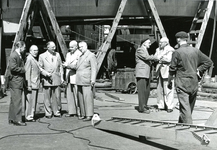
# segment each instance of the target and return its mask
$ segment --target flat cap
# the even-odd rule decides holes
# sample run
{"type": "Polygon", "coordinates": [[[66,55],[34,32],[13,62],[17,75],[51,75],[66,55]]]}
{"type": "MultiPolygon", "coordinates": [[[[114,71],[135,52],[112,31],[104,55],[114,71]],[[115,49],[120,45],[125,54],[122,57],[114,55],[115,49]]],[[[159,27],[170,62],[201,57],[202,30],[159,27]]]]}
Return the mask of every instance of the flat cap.
{"type": "Polygon", "coordinates": [[[176,39],[177,38],[188,38],[188,34],[186,32],[182,31],[181,31],[175,34],[176,39]]]}

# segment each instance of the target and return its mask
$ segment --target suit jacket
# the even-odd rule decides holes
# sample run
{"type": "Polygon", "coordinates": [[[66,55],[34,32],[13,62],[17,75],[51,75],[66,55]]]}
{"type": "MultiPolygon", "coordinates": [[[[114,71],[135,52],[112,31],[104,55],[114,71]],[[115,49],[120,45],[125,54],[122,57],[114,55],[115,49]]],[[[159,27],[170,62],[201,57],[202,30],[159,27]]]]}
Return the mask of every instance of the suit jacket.
{"type": "Polygon", "coordinates": [[[52,74],[52,76],[51,78],[43,77],[43,86],[59,86],[63,80],[63,72],[62,61],[60,56],[58,52],[55,52],[55,55],[50,54],[48,51],[45,52],[39,55],[39,66],[46,71],[52,74]]]}
{"type": "Polygon", "coordinates": [[[143,46],[137,49],[135,54],[136,66],[135,73],[137,78],[150,78],[151,66],[151,61],[156,59],[155,58],[153,55],[149,55],[148,51],[146,47],[143,46]]]}
{"type": "Polygon", "coordinates": [[[81,54],[82,54],[80,50],[76,50],[75,52],[71,54],[71,52],[68,52],[66,55],[66,62],[69,68],[66,69],[66,82],[69,83],[70,83],[70,76],[74,76],[76,78],[75,76],[76,72],[76,68],[77,62],[81,54]]]}
{"type": "Polygon", "coordinates": [[[156,50],[155,56],[159,58],[160,58],[160,60],[156,67],[156,74],[157,72],[156,76],[158,77],[160,72],[160,75],[161,73],[162,78],[168,78],[169,74],[169,68],[172,57],[172,52],[173,54],[174,50],[170,45],[166,45],[168,46],[165,46],[163,50],[160,50],[158,47],[156,50]]]}
{"type": "Polygon", "coordinates": [[[91,83],[92,82],[90,81],[95,82],[96,78],[97,68],[97,63],[96,58],[94,54],[88,50],[82,55],[81,55],[77,63],[76,70],[76,84],[79,85],[85,85],[89,86],[91,83]]]}
{"type": "Polygon", "coordinates": [[[20,55],[15,51],[11,53],[9,60],[9,66],[8,75],[7,75],[9,79],[9,87],[11,88],[18,89],[22,89],[24,86],[25,70],[24,66],[24,62],[20,55]]]}
{"type": "Polygon", "coordinates": [[[37,60],[36,60],[30,53],[27,57],[26,61],[25,66],[26,73],[25,74],[27,86],[31,86],[33,90],[34,89],[39,89],[40,81],[40,74],[44,75],[45,77],[47,73],[47,72],[39,66],[39,64],[37,60]]]}

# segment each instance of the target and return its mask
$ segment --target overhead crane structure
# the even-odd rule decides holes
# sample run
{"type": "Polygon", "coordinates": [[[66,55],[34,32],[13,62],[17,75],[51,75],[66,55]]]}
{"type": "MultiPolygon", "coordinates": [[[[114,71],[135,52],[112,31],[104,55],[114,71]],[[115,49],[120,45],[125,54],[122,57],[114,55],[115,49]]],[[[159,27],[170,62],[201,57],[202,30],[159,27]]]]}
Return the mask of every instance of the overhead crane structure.
{"type": "MultiPolygon", "coordinates": [[[[53,40],[57,40],[59,47],[60,45],[61,52],[64,58],[65,58],[67,52],[67,48],[61,32],[55,16],[51,8],[51,6],[49,0],[26,0],[24,5],[19,24],[18,30],[15,36],[15,38],[13,42],[11,53],[15,50],[15,45],[17,41],[26,41],[29,36],[32,36],[28,34],[31,33],[33,27],[35,22],[36,17],[38,14],[41,18],[41,26],[40,26],[44,32],[43,33],[47,41],[53,40]]],[[[8,65],[5,72],[5,76],[7,76],[8,70],[8,65]]]]}
{"type": "MultiPolygon", "coordinates": [[[[106,54],[108,50],[114,35],[118,26],[118,24],[120,20],[124,10],[125,6],[127,2],[127,0],[122,0],[120,4],[116,15],[113,21],[113,23],[109,33],[104,42],[100,47],[98,51],[96,56],[97,58],[98,72],[102,64],[106,54]]],[[[167,37],[166,34],[166,33],[162,24],[156,8],[154,3],[153,0],[143,0],[145,8],[144,8],[146,11],[149,17],[152,27],[158,29],[154,33],[155,38],[157,38],[157,32],[159,32],[160,36],[163,37],[167,37]]]]}
{"type": "MultiPolygon", "coordinates": [[[[58,24],[54,14],[51,8],[51,6],[49,0],[39,0],[41,1],[33,0],[26,0],[24,5],[19,24],[19,27],[15,37],[13,46],[11,52],[13,52],[15,43],[20,40],[26,41],[29,35],[27,34],[31,32],[31,31],[35,21],[37,15],[41,17],[41,21],[40,26],[44,32],[43,33],[47,41],[57,39],[57,41],[60,47],[61,52],[64,58],[65,56],[67,51],[67,47],[62,35],[58,24]]],[[[97,59],[98,70],[99,70],[105,57],[107,51],[110,45],[120,20],[126,4],[128,0],[121,0],[121,2],[116,15],[114,19],[113,24],[109,33],[104,42],[100,47],[96,55],[97,59]]],[[[161,36],[166,36],[166,34],[154,4],[153,0],[143,0],[148,15],[153,27],[157,27],[159,28],[159,32],[161,36]]],[[[7,74],[7,69],[6,72],[7,74]]]]}

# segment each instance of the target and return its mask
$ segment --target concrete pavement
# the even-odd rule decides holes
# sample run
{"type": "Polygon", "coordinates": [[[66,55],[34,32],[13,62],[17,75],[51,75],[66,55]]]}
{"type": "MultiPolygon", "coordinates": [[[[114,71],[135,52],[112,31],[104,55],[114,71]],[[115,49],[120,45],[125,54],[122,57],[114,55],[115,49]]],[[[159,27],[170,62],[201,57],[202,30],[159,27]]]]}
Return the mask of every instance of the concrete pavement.
{"type": "MultiPolygon", "coordinates": [[[[48,119],[44,118],[43,103],[43,93],[39,97],[37,109],[37,122],[32,122],[23,127],[11,125],[8,124],[8,107],[10,100],[10,94],[7,90],[7,96],[0,100],[0,150],[34,150],[38,149],[49,150],[89,150],[87,149],[96,150],[106,149],[135,150],[145,149],[150,150],[169,149],[173,150],[178,149],[188,149],[207,150],[213,149],[212,147],[195,144],[184,143],[177,141],[176,142],[168,140],[150,137],[146,140],[140,138],[136,135],[133,135],[121,133],[115,133],[97,129],[92,126],[90,122],[84,122],[75,118],[67,118],[63,116],[60,118],[56,118],[48,119]]],[[[120,98],[121,101],[107,96],[104,91],[99,91],[96,93],[97,99],[96,97],[94,108],[95,112],[100,114],[100,119],[105,120],[114,116],[118,117],[122,117],[142,119],[149,119],[165,121],[177,122],[179,113],[179,112],[176,108],[171,114],[164,111],[157,112],[153,110],[150,114],[140,114],[135,110],[135,106],[137,106],[137,94],[133,95],[118,93],[111,91],[109,93],[120,98]]],[[[200,100],[199,99],[196,103],[195,109],[193,114],[194,124],[203,125],[207,120],[217,106],[215,101],[200,100]]],[[[63,94],[62,99],[63,113],[66,113],[67,104],[63,94]]],[[[156,98],[150,98],[148,105],[156,105],[156,98]]],[[[175,97],[175,103],[178,101],[175,97]]]]}

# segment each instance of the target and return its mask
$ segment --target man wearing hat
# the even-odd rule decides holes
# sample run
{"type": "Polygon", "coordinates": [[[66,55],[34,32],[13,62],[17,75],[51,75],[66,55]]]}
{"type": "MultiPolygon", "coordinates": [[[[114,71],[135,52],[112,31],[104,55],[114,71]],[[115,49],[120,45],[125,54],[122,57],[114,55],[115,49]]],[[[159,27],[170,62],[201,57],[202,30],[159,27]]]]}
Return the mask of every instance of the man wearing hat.
{"type": "Polygon", "coordinates": [[[147,104],[150,92],[150,79],[151,65],[151,61],[157,60],[157,57],[152,55],[149,55],[148,50],[149,47],[150,49],[151,42],[149,38],[147,38],[141,41],[141,46],[137,49],[135,54],[136,66],[136,72],[135,70],[136,75],[138,92],[139,107],[138,110],[141,113],[147,113],[149,114],[150,112],[149,107],[148,109],[147,104]]]}
{"type": "Polygon", "coordinates": [[[159,59],[159,61],[156,66],[156,76],[158,80],[157,81],[157,105],[159,110],[165,110],[169,113],[171,113],[173,111],[174,103],[173,105],[174,93],[174,86],[172,86],[172,89],[168,89],[167,87],[168,81],[169,72],[169,68],[172,56],[172,54],[174,51],[174,49],[170,46],[169,41],[170,40],[166,37],[162,37],[159,42],[159,46],[156,50],[155,57],[156,55],[159,59]]]}
{"type": "Polygon", "coordinates": [[[212,65],[212,61],[204,54],[199,50],[187,44],[188,36],[187,32],[182,31],[177,33],[176,32],[175,38],[176,36],[177,43],[179,44],[179,48],[173,53],[171,63],[169,70],[168,88],[171,88],[172,83],[171,80],[175,75],[175,86],[179,102],[179,106],[180,114],[178,122],[181,123],[193,124],[192,118],[192,114],[196,99],[196,97],[198,89],[198,79],[197,75],[199,71],[200,74],[204,72],[212,65]]]}

